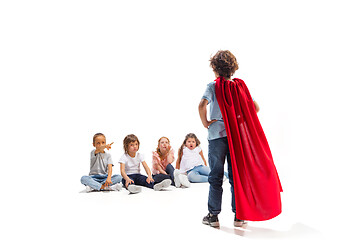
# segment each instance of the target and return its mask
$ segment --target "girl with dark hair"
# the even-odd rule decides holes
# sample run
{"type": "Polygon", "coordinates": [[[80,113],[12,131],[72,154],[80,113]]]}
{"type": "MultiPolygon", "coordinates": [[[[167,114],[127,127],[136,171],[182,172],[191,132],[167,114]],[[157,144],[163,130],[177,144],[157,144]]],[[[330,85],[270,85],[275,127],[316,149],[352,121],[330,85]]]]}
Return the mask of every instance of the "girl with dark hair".
{"type": "Polygon", "coordinates": [[[178,152],[178,159],[176,163],[176,168],[183,172],[187,173],[188,178],[191,183],[195,183],[208,182],[208,177],[210,172],[210,168],[208,167],[201,148],[199,140],[194,133],[190,133],[186,135],[186,136],[178,152]]]}

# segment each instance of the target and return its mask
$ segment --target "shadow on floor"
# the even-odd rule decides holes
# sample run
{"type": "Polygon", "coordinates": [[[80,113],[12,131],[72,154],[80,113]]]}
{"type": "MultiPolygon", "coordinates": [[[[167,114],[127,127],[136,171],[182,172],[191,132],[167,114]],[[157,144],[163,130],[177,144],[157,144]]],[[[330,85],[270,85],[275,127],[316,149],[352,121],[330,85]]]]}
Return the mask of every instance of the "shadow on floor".
{"type": "Polygon", "coordinates": [[[236,228],[220,227],[219,230],[228,233],[249,238],[269,238],[284,239],[295,238],[293,237],[300,238],[307,238],[313,236],[319,236],[320,232],[316,230],[301,223],[295,223],[290,229],[286,231],[280,231],[271,229],[255,227],[246,225],[242,228],[236,228]]]}

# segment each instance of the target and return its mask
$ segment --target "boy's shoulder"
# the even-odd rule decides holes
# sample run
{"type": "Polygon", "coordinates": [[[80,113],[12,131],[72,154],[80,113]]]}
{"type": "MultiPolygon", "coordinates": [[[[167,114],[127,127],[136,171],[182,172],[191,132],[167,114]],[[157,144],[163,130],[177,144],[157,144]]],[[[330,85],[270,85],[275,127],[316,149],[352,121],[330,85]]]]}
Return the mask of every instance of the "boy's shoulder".
{"type": "Polygon", "coordinates": [[[212,81],[206,85],[209,87],[215,87],[216,82],[215,81],[212,81]]]}

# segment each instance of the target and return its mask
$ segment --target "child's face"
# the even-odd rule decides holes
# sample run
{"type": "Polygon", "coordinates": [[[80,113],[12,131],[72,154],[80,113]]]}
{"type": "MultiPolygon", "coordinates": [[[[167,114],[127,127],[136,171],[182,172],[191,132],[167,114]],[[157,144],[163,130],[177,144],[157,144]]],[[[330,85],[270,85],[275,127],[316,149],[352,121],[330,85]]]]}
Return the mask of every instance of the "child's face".
{"type": "Polygon", "coordinates": [[[131,142],[128,146],[128,151],[129,155],[133,155],[136,154],[137,150],[138,152],[139,146],[139,145],[137,141],[133,141],[135,142],[131,142]]]}
{"type": "Polygon", "coordinates": [[[98,149],[99,148],[106,145],[106,140],[104,136],[99,136],[95,138],[95,142],[93,144],[94,147],[98,149]]]}
{"type": "Polygon", "coordinates": [[[196,146],[196,142],[195,138],[188,138],[185,143],[185,146],[191,150],[193,150],[196,146]]]}
{"type": "Polygon", "coordinates": [[[169,142],[166,138],[162,138],[159,143],[159,147],[161,152],[166,152],[168,150],[169,146],[169,142]]]}

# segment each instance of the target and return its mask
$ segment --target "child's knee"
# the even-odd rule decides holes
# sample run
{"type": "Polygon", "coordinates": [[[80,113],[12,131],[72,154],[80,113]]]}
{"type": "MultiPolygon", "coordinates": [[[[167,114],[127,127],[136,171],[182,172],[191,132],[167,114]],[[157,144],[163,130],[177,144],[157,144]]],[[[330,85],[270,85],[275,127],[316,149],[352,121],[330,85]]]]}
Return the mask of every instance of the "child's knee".
{"type": "Polygon", "coordinates": [[[112,180],[112,181],[114,184],[117,183],[121,183],[122,181],[122,176],[120,175],[113,175],[112,180]]]}
{"type": "Polygon", "coordinates": [[[84,184],[88,181],[90,177],[88,176],[82,176],[80,180],[82,184],[84,184]]]}

